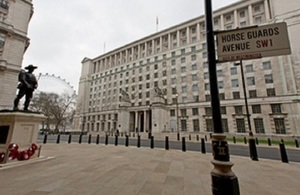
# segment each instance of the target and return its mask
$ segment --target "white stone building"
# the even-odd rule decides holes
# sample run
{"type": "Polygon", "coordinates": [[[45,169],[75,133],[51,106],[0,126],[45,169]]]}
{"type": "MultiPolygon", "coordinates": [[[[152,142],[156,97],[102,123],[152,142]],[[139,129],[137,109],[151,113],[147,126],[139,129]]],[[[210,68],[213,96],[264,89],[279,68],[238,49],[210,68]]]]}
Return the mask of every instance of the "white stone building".
{"type": "MultiPolygon", "coordinates": [[[[210,101],[209,80],[206,43],[205,17],[203,15],[196,18],[140,39],[92,59],[84,58],[82,62],[82,70],[79,85],[77,112],[74,128],[86,131],[112,131],[110,130],[146,132],[149,128],[152,132],[175,131],[200,132],[204,133],[213,131],[210,101]]],[[[225,30],[248,26],[269,24],[283,21],[287,23],[292,52],[292,55],[271,57],[243,61],[244,72],[251,120],[252,131],[257,134],[272,135],[278,134],[293,135],[300,135],[300,98],[299,94],[300,90],[300,5],[297,1],[267,0],[242,0],[238,2],[214,11],[214,30],[225,30]]],[[[230,62],[217,64],[217,71],[222,117],[223,131],[231,133],[246,133],[249,129],[245,106],[240,68],[230,62]]]]}
{"type": "Polygon", "coordinates": [[[11,109],[13,106],[13,100],[16,94],[16,88],[18,80],[18,74],[21,68],[24,53],[29,45],[29,39],[27,36],[29,22],[33,13],[33,9],[32,0],[0,0],[0,87],[1,91],[0,96],[0,109],[11,109]]]}

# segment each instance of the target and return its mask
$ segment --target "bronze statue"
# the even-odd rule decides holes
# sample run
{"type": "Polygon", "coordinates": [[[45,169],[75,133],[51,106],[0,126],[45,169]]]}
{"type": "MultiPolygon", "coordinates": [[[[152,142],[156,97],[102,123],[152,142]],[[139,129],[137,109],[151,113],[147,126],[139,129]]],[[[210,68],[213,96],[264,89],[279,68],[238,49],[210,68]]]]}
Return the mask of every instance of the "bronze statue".
{"type": "Polygon", "coordinates": [[[27,111],[28,109],[28,107],[33,95],[33,91],[37,88],[38,84],[37,80],[33,72],[37,67],[37,66],[30,65],[24,68],[29,71],[25,72],[23,69],[19,74],[19,83],[17,88],[19,89],[18,93],[14,101],[14,110],[18,110],[18,105],[21,98],[25,95],[25,97],[24,110],[27,111]]]}

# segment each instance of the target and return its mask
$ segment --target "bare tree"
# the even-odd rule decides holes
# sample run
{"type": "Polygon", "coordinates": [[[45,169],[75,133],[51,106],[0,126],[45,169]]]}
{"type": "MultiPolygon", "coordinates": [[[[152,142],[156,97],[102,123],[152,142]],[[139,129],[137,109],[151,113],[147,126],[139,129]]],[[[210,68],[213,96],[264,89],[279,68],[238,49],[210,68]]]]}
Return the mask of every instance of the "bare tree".
{"type": "Polygon", "coordinates": [[[75,111],[75,104],[76,94],[70,95],[66,93],[65,93],[61,95],[54,93],[39,92],[38,94],[35,94],[34,98],[33,98],[31,103],[30,108],[32,111],[41,112],[47,117],[45,122],[46,128],[46,129],[50,129],[50,126],[53,125],[54,127],[54,132],[57,133],[59,132],[59,127],[66,124],[71,122],[73,118],[75,111]]]}

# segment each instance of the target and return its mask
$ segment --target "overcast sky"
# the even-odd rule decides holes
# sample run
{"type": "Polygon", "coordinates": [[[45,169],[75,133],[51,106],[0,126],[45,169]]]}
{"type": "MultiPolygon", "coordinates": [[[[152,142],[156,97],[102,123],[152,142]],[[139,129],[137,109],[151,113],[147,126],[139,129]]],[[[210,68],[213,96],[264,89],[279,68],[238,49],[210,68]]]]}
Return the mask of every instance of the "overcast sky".
{"type": "MultiPolygon", "coordinates": [[[[112,50],[156,32],[156,17],[158,17],[158,31],[168,28],[204,14],[204,0],[89,0],[85,1],[81,0],[33,0],[34,9],[34,13],[29,25],[29,30],[28,35],[31,43],[24,56],[23,67],[29,64],[33,64],[38,66],[36,73],[44,73],[54,74],[67,80],[74,88],[77,91],[81,68],[81,62],[84,57],[94,58],[104,53],[112,50]]],[[[237,1],[239,0],[213,0],[213,10],[237,1]]],[[[48,82],[41,82],[39,88],[43,90],[46,84],[54,84],[50,81],[48,82]]],[[[56,85],[56,87],[64,87],[61,85],[56,85]]]]}

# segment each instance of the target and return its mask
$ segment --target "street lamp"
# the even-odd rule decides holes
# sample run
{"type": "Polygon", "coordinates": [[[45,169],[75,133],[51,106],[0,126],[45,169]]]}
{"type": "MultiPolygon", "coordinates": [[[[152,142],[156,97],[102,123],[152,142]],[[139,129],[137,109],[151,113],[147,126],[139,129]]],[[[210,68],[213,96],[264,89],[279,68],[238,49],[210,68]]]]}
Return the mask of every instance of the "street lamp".
{"type": "Polygon", "coordinates": [[[150,103],[149,108],[149,112],[148,110],[149,114],[149,123],[148,138],[150,139],[152,135],[152,129],[151,131],[152,127],[152,120],[151,122],[152,118],[152,113],[151,109],[152,105],[150,103]]]}
{"type": "Polygon", "coordinates": [[[206,36],[208,58],[209,68],[209,76],[210,84],[211,102],[212,112],[214,128],[214,132],[212,136],[212,141],[213,157],[212,164],[215,166],[211,172],[212,186],[212,193],[215,195],[223,195],[227,194],[234,195],[240,195],[238,180],[236,176],[231,169],[233,164],[230,160],[229,149],[228,144],[226,140],[226,136],[223,132],[220,108],[220,104],[218,86],[216,66],[217,62],[216,60],[215,45],[215,39],[214,35],[213,26],[212,5],[211,0],[205,0],[206,36]]]}
{"type": "Polygon", "coordinates": [[[180,95],[176,94],[175,97],[176,95],[176,125],[177,123],[176,128],[178,134],[179,132],[179,118],[178,103],[178,96],[180,95]]]}
{"type": "Polygon", "coordinates": [[[247,119],[248,123],[249,131],[249,142],[250,158],[255,161],[258,161],[257,151],[255,142],[251,126],[250,115],[248,105],[246,89],[244,74],[243,65],[242,61],[241,59],[239,63],[234,63],[235,66],[240,66],[242,80],[243,88],[244,97],[246,110],[247,119]]]}

